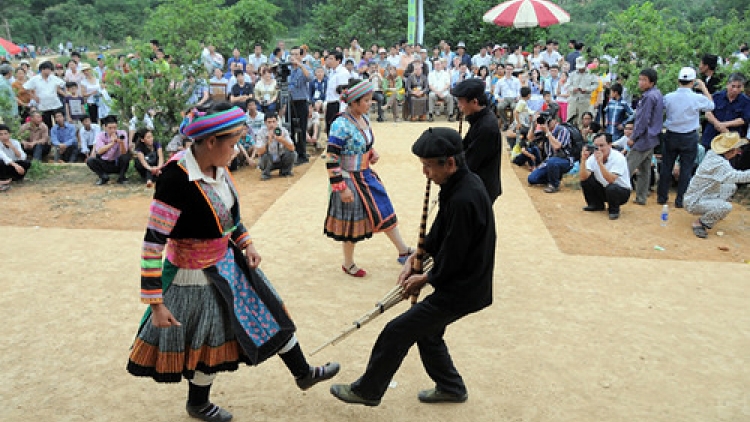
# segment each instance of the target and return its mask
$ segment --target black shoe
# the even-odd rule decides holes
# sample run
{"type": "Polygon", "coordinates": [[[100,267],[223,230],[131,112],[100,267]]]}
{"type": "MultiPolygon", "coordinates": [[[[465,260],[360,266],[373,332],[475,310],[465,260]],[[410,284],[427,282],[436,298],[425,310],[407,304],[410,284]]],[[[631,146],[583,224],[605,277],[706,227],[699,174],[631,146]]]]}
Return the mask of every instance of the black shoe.
{"type": "Polygon", "coordinates": [[[200,406],[192,406],[189,404],[186,405],[186,412],[192,417],[208,422],[227,422],[232,419],[233,415],[224,409],[211,403],[200,406]]]}
{"type": "Polygon", "coordinates": [[[617,220],[619,218],[620,214],[619,212],[610,212],[609,215],[609,219],[612,220],[617,220]]]}
{"type": "Polygon", "coordinates": [[[95,185],[99,186],[107,184],[109,182],[109,178],[105,177],[101,177],[95,184],[95,185]]]}
{"type": "Polygon", "coordinates": [[[280,173],[280,177],[293,177],[293,172],[289,171],[291,172],[284,173],[280,173]]]}
{"type": "Polygon", "coordinates": [[[465,402],[468,398],[468,394],[459,395],[447,393],[441,391],[436,388],[425,390],[419,392],[418,397],[419,401],[426,403],[461,403],[465,402]]]}
{"type": "Polygon", "coordinates": [[[124,184],[126,183],[128,179],[125,177],[121,177],[117,179],[117,184],[124,184]]]}
{"type": "Polygon", "coordinates": [[[589,205],[586,206],[581,209],[584,211],[591,212],[602,211],[606,208],[602,207],[597,207],[589,205]]]}
{"type": "Polygon", "coordinates": [[[366,399],[360,396],[353,392],[350,385],[342,384],[333,384],[330,389],[331,394],[340,400],[347,403],[352,404],[361,404],[367,406],[377,406],[380,404],[380,400],[374,400],[366,399]]]}
{"type": "Polygon", "coordinates": [[[322,366],[318,367],[311,367],[309,372],[305,377],[297,379],[296,382],[299,388],[303,390],[306,390],[318,383],[329,379],[335,376],[340,371],[340,365],[336,362],[329,362],[322,366]]]}
{"type": "Polygon", "coordinates": [[[684,208],[683,203],[682,201],[675,201],[675,207],[678,208],[684,208]]]}
{"type": "Polygon", "coordinates": [[[633,203],[639,205],[645,206],[646,205],[646,201],[644,201],[634,200],[633,203]]]}
{"type": "Polygon", "coordinates": [[[384,122],[384,118],[382,116],[377,118],[377,122],[384,122]]]}

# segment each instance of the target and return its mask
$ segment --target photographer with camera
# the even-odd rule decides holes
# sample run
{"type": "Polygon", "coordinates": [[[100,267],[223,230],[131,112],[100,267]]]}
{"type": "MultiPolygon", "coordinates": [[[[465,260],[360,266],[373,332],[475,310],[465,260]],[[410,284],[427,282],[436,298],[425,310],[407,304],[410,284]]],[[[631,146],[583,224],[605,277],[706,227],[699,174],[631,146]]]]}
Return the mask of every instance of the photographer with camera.
{"type": "Polygon", "coordinates": [[[601,211],[605,210],[605,202],[608,206],[609,220],[619,219],[620,211],[620,206],[628,202],[632,189],[627,161],[624,155],[612,147],[612,136],[607,133],[600,133],[594,136],[593,144],[585,147],[582,152],[580,160],[582,164],[579,173],[581,186],[587,205],[582,209],[588,212],[601,211]]]}
{"type": "Polygon", "coordinates": [[[313,73],[310,67],[302,62],[302,57],[300,47],[294,46],[289,57],[289,62],[291,66],[291,71],[288,78],[289,84],[289,92],[291,100],[291,130],[294,135],[294,141],[297,154],[297,165],[310,162],[306,150],[306,133],[308,113],[308,94],[309,92],[308,83],[313,80],[313,73]]]}
{"type": "Polygon", "coordinates": [[[281,177],[293,176],[292,169],[297,157],[294,144],[291,139],[288,131],[283,127],[279,125],[278,118],[275,113],[270,113],[265,115],[264,121],[266,125],[255,135],[255,149],[256,155],[261,157],[257,166],[262,170],[261,180],[263,181],[271,179],[271,171],[278,169],[281,177]]]}
{"type": "Polygon", "coordinates": [[[99,178],[95,185],[104,185],[108,183],[109,179],[109,174],[118,174],[117,184],[124,184],[127,180],[125,175],[128,169],[131,157],[130,150],[130,144],[127,137],[127,132],[123,130],[118,130],[118,123],[115,116],[109,116],[103,120],[105,132],[98,133],[94,146],[95,155],[87,159],[86,164],[99,178]]]}
{"type": "Polygon", "coordinates": [[[547,112],[542,112],[537,119],[537,123],[542,127],[544,134],[544,146],[546,158],[544,162],[540,165],[529,175],[527,180],[530,185],[546,184],[545,193],[554,193],[559,191],[562,176],[571,169],[574,161],[572,154],[572,145],[569,131],[547,112]]]}

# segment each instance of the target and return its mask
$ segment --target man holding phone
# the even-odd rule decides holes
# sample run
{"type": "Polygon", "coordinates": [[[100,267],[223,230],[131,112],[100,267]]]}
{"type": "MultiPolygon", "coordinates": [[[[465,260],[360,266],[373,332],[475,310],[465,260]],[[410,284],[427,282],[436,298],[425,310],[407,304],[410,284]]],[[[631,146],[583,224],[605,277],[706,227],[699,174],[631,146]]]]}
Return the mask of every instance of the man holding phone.
{"type": "Polygon", "coordinates": [[[109,179],[109,174],[118,174],[117,184],[124,184],[127,180],[125,175],[128,169],[131,157],[130,150],[130,146],[126,131],[122,130],[118,130],[118,124],[115,116],[107,116],[103,121],[105,131],[98,134],[94,146],[95,155],[87,159],[86,164],[99,178],[95,185],[104,185],[108,183],[109,179]]]}
{"type": "Polygon", "coordinates": [[[605,203],[608,204],[609,220],[617,220],[620,215],[620,206],[628,202],[632,189],[627,161],[623,154],[612,148],[612,137],[608,132],[595,135],[592,146],[585,147],[581,154],[580,162],[585,164],[581,166],[579,173],[581,186],[587,205],[582,209],[589,212],[605,210],[605,203]]]}
{"type": "Polygon", "coordinates": [[[271,179],[271,171],[278,169],[280,177],[288,177],[293,175],[292,168],[298,155],[295,151],[295,146],[291,139],[288,131],[283,127],[279,126],[277,114],[270,113],[265,115],[264,121],[265,125],[257,134],[255,138],[256,142],[255,150],[257,155],[261,157],[258,166],[262,171],[261,180],[264,181],[271,179]]]}
{"type": "Polygon", "coordinates": [[[700,126],[700,113],[714,110],[715,106],[711,95],[704,82],[696,77],[696,72],[693,68],[685,67],[680,70],[678,78],[679,86],[676,91],[668,94],[664,97],[666,119],[664,123],[666,134],[662,150],[662,162],[657,190],[657,203],[662,204],[667,204],[672,177],[673,168],[678,157],[680,164],[680,171],[675,205],[678,209],[683,207],[683,196],[688,187],[693,172],[698,151],[698,130],[700,126]],[[693,91],[694,88],[701,91],[702,95],[693,91]]]}

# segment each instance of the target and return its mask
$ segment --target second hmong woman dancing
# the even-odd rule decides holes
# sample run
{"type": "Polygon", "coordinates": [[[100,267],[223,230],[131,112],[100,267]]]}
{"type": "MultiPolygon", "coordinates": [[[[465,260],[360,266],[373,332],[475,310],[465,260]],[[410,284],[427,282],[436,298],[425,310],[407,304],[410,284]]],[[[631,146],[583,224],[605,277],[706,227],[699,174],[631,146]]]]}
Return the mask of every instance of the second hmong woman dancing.
{"type": "Polygon", "coordinates": [[[354,277],[365,277],[366,271],[355,264],[354,259],[355,242],[372,237],[373,232],[384,232],[398,250],[398,262],[403,264],[413,250],[405,244],[397,228],[397,218],[393,207],[382,183],[375,172],[369,166],[378,162],[379,156],[373,148],[374,136],[366,117],[371,104],[373,89],[372,83],[366,80],[350,80],[348,87],[344,90],[341,97],[347,104],[347,111],[343,113],[332,123],[329,135],[327,148],[328,158],[327,166],[331,188],[328,210],[324,228],[324,232],[327,236],[343,243],[344,262],[341,270],[354,277]]]}
{"type": "Polygon", "coordinates": [[[317,367],[309,366],[295,336],[295,327],[280,298],[258,267],[261,259],[240,219],[237,191],[227,168],[245,121],[244,111],[221,102],[206,114],[193,111],[180,127],[181,133],[194,141],[192,147],[174,156],[165,166],[157,182],[143,245],[141,268],[141,300],[151,306],[143,319],[126,368],[133,375],[153,378],[157,382],[180,382],[183,377],[189,380],[187,411],[190,416],[206,421],[225,422],[233,418],[230,413],[210,402],[209,394],[216,372],[236,370],[240,363],[256,365],[277,353],[295,378],[299,388],[305,390],[319,382],[333,377],[340,369],[336,362],[317,367]],[[161,262],[165,246],[167,259],[161,262]]]}

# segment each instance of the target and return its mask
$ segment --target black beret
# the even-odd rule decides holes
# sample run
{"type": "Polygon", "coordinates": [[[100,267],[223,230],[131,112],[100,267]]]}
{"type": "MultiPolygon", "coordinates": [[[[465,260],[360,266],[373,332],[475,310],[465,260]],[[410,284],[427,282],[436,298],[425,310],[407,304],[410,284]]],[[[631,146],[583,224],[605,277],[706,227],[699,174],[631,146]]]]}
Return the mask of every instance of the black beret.
{"type": "Polygon", "coordinates": [[[485,87],[484,82],[480,79],[468,79],[458,84],[453,88],[452,93],[453,96],[458,97],[472,99],[479,98],[484,95],[485,87]]]}
{"type": "Polygon", "coordinates": [[[412,146],[412,152],[417,156],[421,158],[431,158],[448,157],[456,155],[463,151],[462,141],[461,137],[455,129],[439,127],[441,128],[430,128],[424,132],[412,146]]]}

